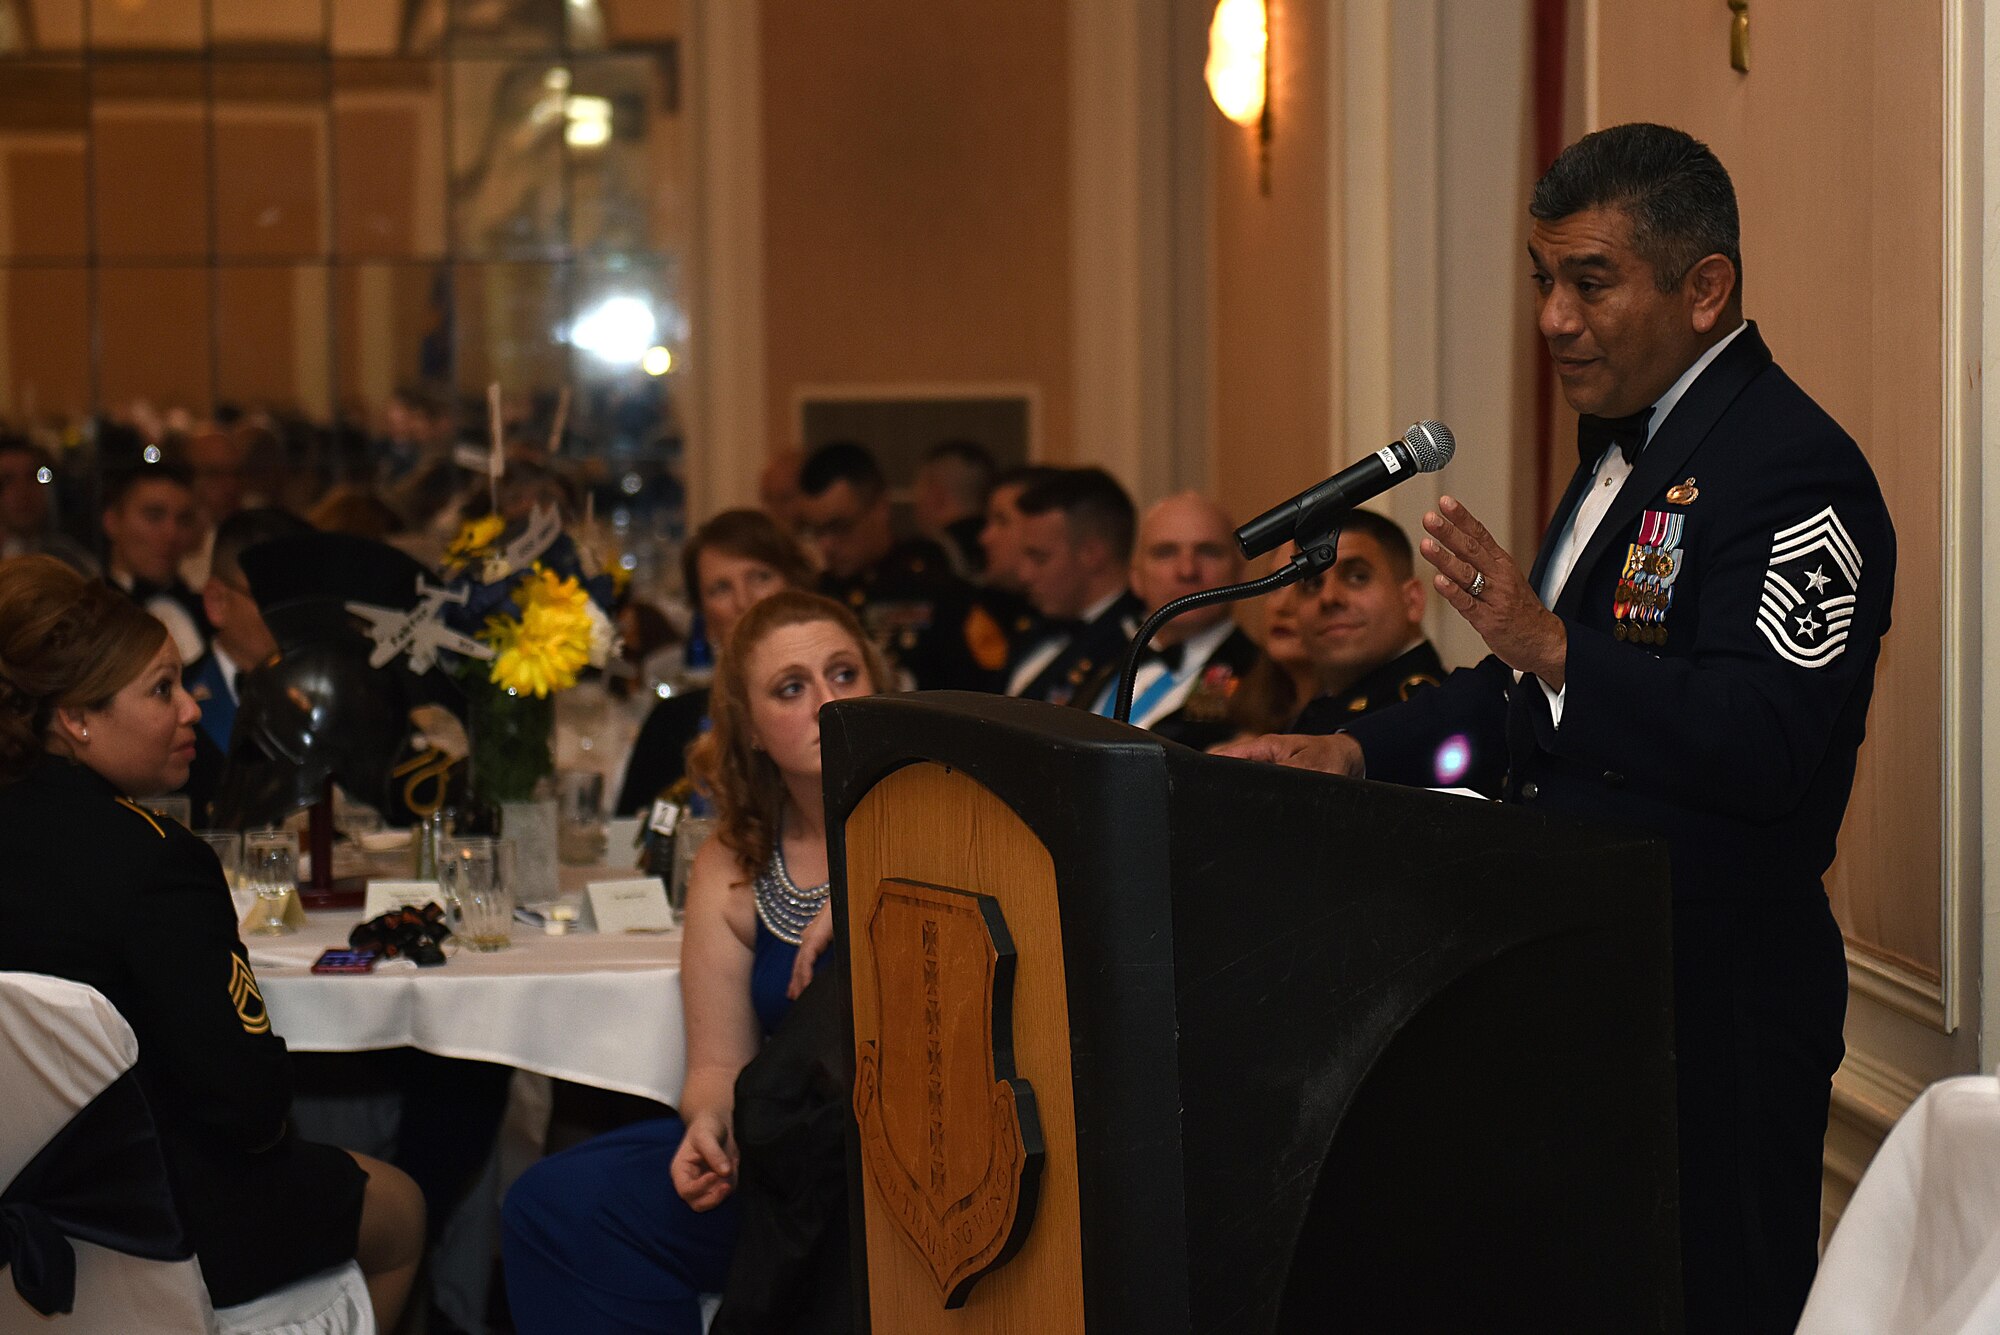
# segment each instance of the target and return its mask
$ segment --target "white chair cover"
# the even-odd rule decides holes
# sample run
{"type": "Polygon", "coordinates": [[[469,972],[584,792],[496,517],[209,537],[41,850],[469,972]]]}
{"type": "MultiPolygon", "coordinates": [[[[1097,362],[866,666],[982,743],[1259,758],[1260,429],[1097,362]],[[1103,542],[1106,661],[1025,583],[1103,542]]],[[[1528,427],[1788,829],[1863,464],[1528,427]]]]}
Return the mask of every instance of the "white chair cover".
{"type": "Polygon", "coordinates": [[[1799,1335],[1950,1335],[2000,1331],[2000,1078],[1969,1076],[1942,1081],[1927,1089],[1894,1127],[1855,1192],[1828,1247],[1798,1329],[1799,1335]]]}
{"type": "MultiPolygon", "coordinates": [[[[69,1335],[179,1335],[205,1331],[233,1335],[376,1335],[359,1269],[351,1263],[226,1312],[220,1320],[211,1307],[197,1261],[162,1262],[129,1256],[83,1242],[73,1242],[77,1263],[76,1295],[72,1313],[44,1318],[19,1297],[8,1274],[0,1270],[0,1335],[50,1331],[69,1335]]],[[[27,973],[0,973],[0,1090],[5,1090],[6,1114],[0,1121],[0,1188],[4,1188],[72,1118],[137,1061],[137,1039],[123,1017],[95,989],[67,980],[27,973]]]]}

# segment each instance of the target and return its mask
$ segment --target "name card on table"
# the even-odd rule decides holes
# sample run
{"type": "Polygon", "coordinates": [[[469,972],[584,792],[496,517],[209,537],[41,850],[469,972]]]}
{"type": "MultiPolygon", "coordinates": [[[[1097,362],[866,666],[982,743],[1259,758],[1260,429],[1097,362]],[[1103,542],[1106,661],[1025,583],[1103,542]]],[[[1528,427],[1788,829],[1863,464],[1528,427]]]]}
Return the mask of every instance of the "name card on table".
{"type": "Polygon", "coordinates": [[[581,927],[605,933],[670,931],[675,926],[662,880],[656,876],[637,879],[593,882],[587,885],[581,927]]]}
{"type": "Polygon", "coordinates": [[[405,907],[420,908],[429,903],[445,904],[445,898],[438,883],[434,881],[374,879],[368,881],[361,921],[367,922],[383,914],[405,907]]]}

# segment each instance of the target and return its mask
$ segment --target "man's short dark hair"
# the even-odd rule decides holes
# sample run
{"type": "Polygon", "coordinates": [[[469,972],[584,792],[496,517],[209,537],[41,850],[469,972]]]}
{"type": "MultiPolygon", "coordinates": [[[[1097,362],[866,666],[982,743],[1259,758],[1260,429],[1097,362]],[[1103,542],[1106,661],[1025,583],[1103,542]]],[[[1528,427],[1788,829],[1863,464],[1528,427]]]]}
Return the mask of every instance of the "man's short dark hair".
{"type": "Polygon", "coordinates": [[[839,481],[847,481],[865,502],[871,502],[886,489],[886,479],[874,455],[866,446],[852,440],[839,440],[826,443],[812,452],[800,468],[799,487],[804,496],[818,498],[839,481]]]}
{"type": "Polygon", "coordinates": [[[1023,515],[1036,516],[1060,510],[1069,522],[1072,541],[1091,535],[1106,541],[1119,563],[1129,562],[1133,548],[1136,517],[1133,503],[1124,489],[1109,473],[1094,467],[1054,470],[1050,476],[1024,490],[1017,504],[1023,515]]]}
{"type": "Polygon", "coordinates": [[[1698,261],[1711,254],[1723,254],[1736,269],[1739,291],[1742,271],[1738,206],[1729,173],[1707,146],[1679,129],[1636,122],[1590,133],[1564,149],[1533,189],[1529,213],[1540,221],[1553,222],[1596,207],[1618,207],[1631,219],[1634,250],[1654,268],[1656,285],[1664,292],[1674,289],[1698,261]]]}
{"type": "Polygon", "coordinates": [[[1365,509],[1354,509],[1342,519],[1342,532],[1371,537],[1383,551],[1398,580],[1410,579],[1414,572],[1414,552],[1410,540],[1398,524],[1385,516],[1365,509]]]}
{"type": "Polygon", "coordinates": [[[10,432],[0,431],[0,456],[12,453],[26,454],[32,458],[41,466],[53,467],[54,459],[50,453],[26,435],[10,432]]]}
{"type": "Polygon", "coordinates": [[[988,492],[1004,487],[1020,487],[1024,493],[1056,475],[1062,470],[1045,465],[1035,464],[1023,464],[1010,467],[998,473],[991,482],[988,492]]]}
{"type": "Polygon", "coordinates": [[[192,492],[193,480],[192,473],[185,465],[168,460],[157,463],[125,468],[107,474],[102,489],[102,507],[107,510],[119,507],[134,487],[148,481],[166,481],[192,492]]]}
{"type": "Polygon", "coordinates": [[[257,507],[236,512],[217,525],[210,563],[211,574],[226,582],[242,583],[240,559],[246,550],[271,540],[312,532],[312,526],[288,511],[277,507],[257,507]]]}

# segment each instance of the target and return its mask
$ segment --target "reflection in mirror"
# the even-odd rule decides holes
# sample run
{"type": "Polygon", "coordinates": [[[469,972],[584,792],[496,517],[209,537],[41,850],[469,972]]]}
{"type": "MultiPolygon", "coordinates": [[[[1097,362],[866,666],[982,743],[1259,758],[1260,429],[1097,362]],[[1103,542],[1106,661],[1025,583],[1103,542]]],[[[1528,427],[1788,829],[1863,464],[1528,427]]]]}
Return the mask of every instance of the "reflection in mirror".
{"type": "Polygon", "coordinates": [[[578,265],[568,337],[572,346],[573,386],[570,450],[592,456],[584,472],[597,498],[596,512],[619,534],[626,551],[644,552],[646,534],[679,535],[683,524],[683,491],[678,477],[681,449],[677,396],[688,325],[675,265],[671,261],[578,265]]]}
{"type": "Polygon", "coordinates": [[[0,0],[0,56],[73,55],[81,51],[83,43],[85,0],[0,0]]]}
{"type": "Polygon", "coordinates": [[[427,387],[432,393],[444,393],[452,383],[450,269],[444,264],[359,264],[337,268],[334,277],[334,341],[337,360],[337,401],[343,417],[381,431],[398,391],[427,387]]]}
{"type": "Polygon", "coordinates": [[[83,259],[88,255],[89,233],[87,203],[88,122],[85,78],[82,64],[23,63],[0,70],[0,259],[83,259]]]}
{"type": "Polygon", "coordinates": [[[100,353],[100,409],[117,420],[143,419],[182,412],[205,418],[211,411],[213,329],[211,310],[210,271],[204,267],[104,267],[99,270],[97,312],[100,353]]]}
{"type": "Polygon", "coordinates": [[[573,243],[579,251],[685,251],[692,222],[689,135],[685,119],[677,115],[676,48],[670,46],[651,54],[574,61],[566,136],[569,152],[573,243]]]}
{"type": "Polygon", "coordinates": [[[445,21],[446,0],[339,0],[332,4],[331,46],[338,56],[414,56],[435,53],[440,47],[445,21]]]}
{"type": "Polygon", "coordinates": [[[451,49],[459,54],[557,53],[563,41],[565,0],[450,0],[451,49]]]}
{"type": "Polygon", "coordinates": [[[59,430],[87,418],[91,409],[91,360],[89,274],[81,268],[31,267],[0,267],[0,312],[4,312],[4,332],[0,332],[0,421],[22,426],[45,425],[59,430]]]}
{"type": "Polygon", "coordinates": [[[205,65],[196,61],[122,61],[96,64],[91,75],[92,170],[97,251],[101,257],[124,260],[165,261],[205,260],[209,252],[209,165],[205,65]]]}
{"type": "Polygon", "coordinates": [[[319,48],[325,44],[326,5],[320,0],[208,0],[211,43],[217,46],[238,46],[319,48]]]}
{"type": "Polygon", "coordinates": [[[569,382],[568,349],[561,336],[568,309],[564,265],[507,263],[458,265],[453,272],[452,313],[454,372],[460,400],[476,410],[460,423],[480,430],[486,426],[483,399],[490,381],[502,386],[509,426],[540,442],[532,423],[537,412],[549,413],[562,387],[569,382]]]}
{"type": "Polygon", "coordinates": [[[212,135],[216,184],[216,251],[218,258],[319,258],[327,250],[327,65],[320,61],[217,61],[211,67],[214,105],[212,135]]]}
{"type": "Polygon", "coordinates": [[[559,254],[566,243],[566,207],[562,143],[570,76],[566,67],[552,62],[452,61],[452,157],[451,185],[456,247],[469,257],[527,257],[559,254]]]}
{"type": "Polygon", "coordinates": [[[215,274],[217,346],[215,377],[217,402],[242,411],[326,421],[331,414],[327,269],[320,265],[258,265],[218,268],[215,274]]]}
{"type": "Polygon", "coordinates": [[[157,3],[129,0],[91,0],[89,11],[89,41],[95,50],[201,51],[204,46],[203,5],[185,0],[165,0],[157,3]]]}
{"type": "Polygon", "coordinates": [[[337,61],[333,67],[333,118],[337,253],[348,258],[401,258],[441,255],[445,249],[444,76],[442,62],[409,60],[337,61]]]}

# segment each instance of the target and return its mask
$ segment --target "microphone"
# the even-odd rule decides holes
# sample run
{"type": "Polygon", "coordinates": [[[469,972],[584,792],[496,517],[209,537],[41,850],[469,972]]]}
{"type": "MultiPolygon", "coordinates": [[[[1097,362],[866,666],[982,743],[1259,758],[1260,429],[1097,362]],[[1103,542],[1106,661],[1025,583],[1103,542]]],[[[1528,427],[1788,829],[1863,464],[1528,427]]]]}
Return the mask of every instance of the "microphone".
{"type": "Polygon", "coordinates": [[[1453,456],[1455,443],[1451,430],[1441,422],[1429,420],[1414,424],[1403,437],[1309,489],[1271,509],[1236,530],[1235,537],[1245,558],[1253,558],[1292,540],[1323,536],[1327,521],[1419,473],[1439,472],[1453,456]]]}

